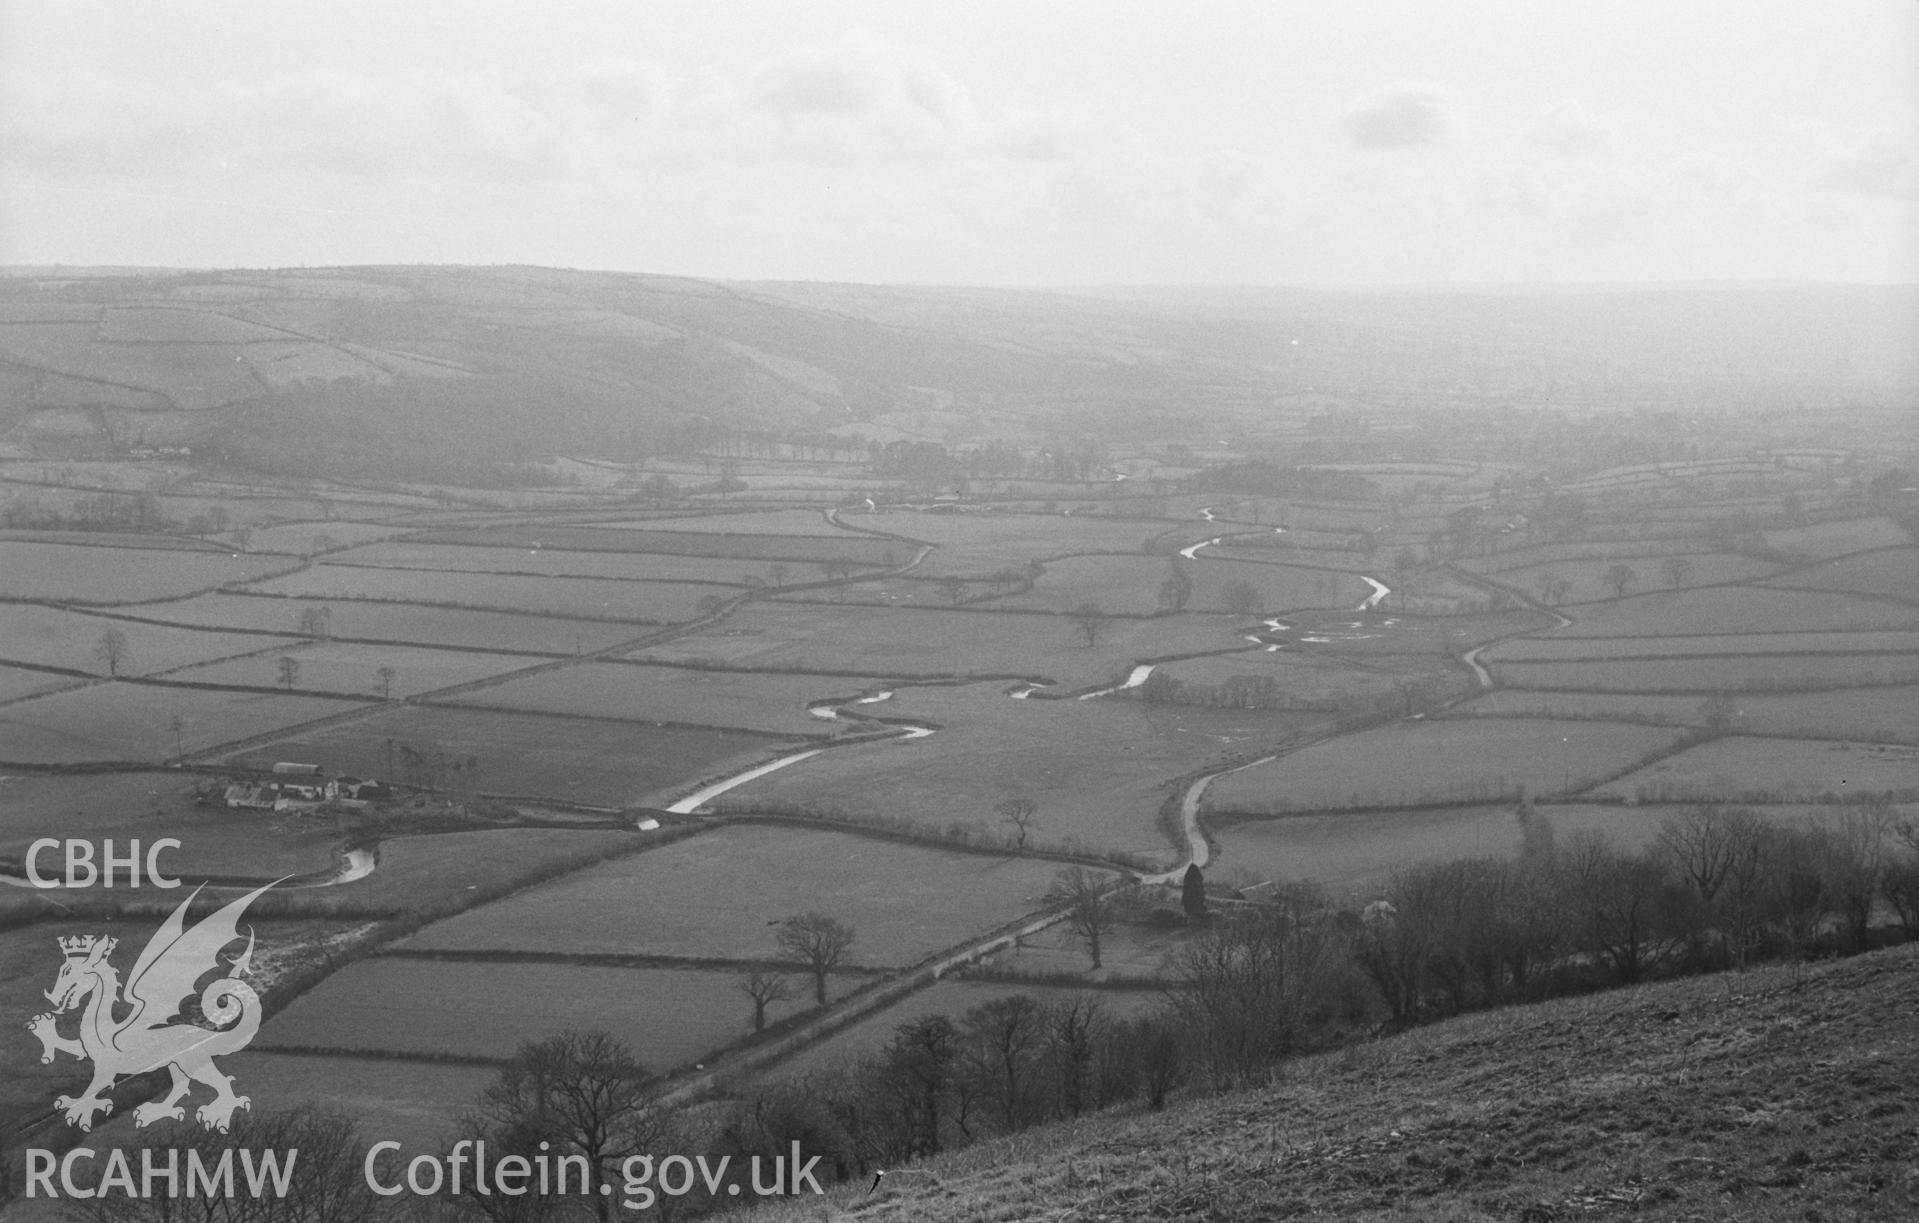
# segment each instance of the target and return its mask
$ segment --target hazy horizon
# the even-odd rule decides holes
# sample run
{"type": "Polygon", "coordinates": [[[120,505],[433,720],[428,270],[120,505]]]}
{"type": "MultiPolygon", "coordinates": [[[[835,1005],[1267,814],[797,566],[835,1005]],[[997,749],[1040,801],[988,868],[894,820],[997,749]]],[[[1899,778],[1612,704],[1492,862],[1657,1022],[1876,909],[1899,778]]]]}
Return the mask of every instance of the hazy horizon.
{"type": "Polygon", "coordinates": [[[741,280],[1007,287],[1192,285],[1366,288],[1757,282],[1912,283],[1919,267],[1919,6],[1882,0],[1817,11],[1781,1],[1532,5],[1496,0],[1436,7],[1396,0],[1282,6],[1226,0],[1200,5],[989,2],[964,9],[874,0],[581,3],[554,12],[511,0],[406,6],[217,3],[130,10],[92,0],[0,0],[0,263],[192,268],[516,264],[741,280]]]}

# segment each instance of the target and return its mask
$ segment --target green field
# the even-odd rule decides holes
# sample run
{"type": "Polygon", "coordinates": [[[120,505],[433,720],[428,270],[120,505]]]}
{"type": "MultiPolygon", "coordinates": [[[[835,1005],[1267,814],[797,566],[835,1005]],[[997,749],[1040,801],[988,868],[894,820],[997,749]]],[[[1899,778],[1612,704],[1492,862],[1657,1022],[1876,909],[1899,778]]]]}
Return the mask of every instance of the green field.
{"type": "Polygon", "coordinates": [[[1709,742],[1629,774],[1594,791],[1594,795],[1648,801],[1836,801],[1883,795],[1919,795],[1919,748],[1865,743],[1730,736],[1709,742]]]}
{"type": "Polygon", "coordinates": [[[1088,648],[1074,623],[1066,617],[1039,614],[920,610],[781,603],[744,606],[720,624],[634,653],[632,657],[664,662],[693,662],[763,670],[789,669],[918,677],[957,675],[992,675],[1049,678],[1069,688],[1120,681],[1139,659],[1246,647],[1233,622],[1221,617],[1188,616],[1110,620],[1096,647],[1088,648]]]}
{"type": "Polygon", "coordinates": [[[1254,813],[1423,804],[1516,796],[1524,789],[1538,795],[1581,790],[1676,742],[1676,733],[1660,728],[1590,722],[1505,719],[1403,721],[1310,746],[1276,760],[1222,777],[1206,792],[1205,810],[1254,813]]]}
{"type": "Polygon", "coordinates": [[[1210,710],[1154,705],[1118,697],[1090,700],[1008,699],[1004,684],[977,684],[951,688],[909,688],[862,711],[881,717],[921,722],[940,728],[933,736],[843,748],[738,787],[717,801],[722,809],[808,812],[873,820],[905,819],[940,829],[957,826],[990,844],[1012,832],[993,808],[1006,799],[1025,798],[1038,804],[1031,839],[1047,845],[1072,844],[1157,858],[1173,852],[1156,818],[1172,779],[1230,754],[1251,751],[1311,723],[1302,715],[1260,711],[1210,710]]]}
{"type": "Polygon", "coordinates": [[[1919,548],[1894,548],[1830,561],[1782,575],[1765,584],[1771,586],[1863,593],[1919,602],[1919,548]]]}
{"type": "Polygon", "coordinates": [[[0,539],[0,573],[6,574],[5,594],[12,599],[101,604],[147,603],[176,598],[230,583],[247,581],[292,569],[298,562],[289,557],[179,549],[82,547],[0,539]]]}
{"type": "Polygon", "coordinates": [[[656,624],[695,619],[699,600],[716,592],[714,587],[692,584],[389,569],[317,565],[297,573],[255,584],[250,589],[262,594],[318,601],[380,600],[483,608],[513,612],[656,624]]]}
{"type": "MultiPolygon", "coordinates": [[[[749,578],[772,584],[769,563],[647,553],[573,551],[554,548],[476,547],[391,540],[329,555],[329,561],[337,565],[442,572],[493,573],[631,580],[691,582],[742,585],[749,578]]],[[[823,576],[814,566],[788,566],[787,581],[818,580],[823,576]]]]}
{"type": "MultiPolygon", "coordinates": [[[[108,632],[118,632],[123,643],[118,672],[125,676],[145,676],[212,660],[295,645],[294,638],[190,629],[96,615],[31,604],[0,604],[0,655],[11,660],[62,667],[106,677],[110,666],[100,650],[108,632]]],[[[291,632],[294,617],[289,615],[283,629],[291,632]]]]}
{"type": "Polygon", "coordinates": [[[1141,553],[1167,533],[1172,524],[1158,520],[1133,520],[1093,517],[999,513],[868,513],[843,510],[841,520],[851,526],[901,535],[937,546],[917,570],[935,577],[948,574],[982,577],[1001,569],[1023,569],[1030,561],[1092,553],[1141,553]]]}
{"type": "Polygon", "coordinates": [[[1500,684],[1523,689],[1694,692],[1792,690],[1919,682],[1919,652],[1905,654],[1738,656],[1707,659],[1673,658],[1639,661],[1611,661],[1495,663],[1490,668],[1500,684]]]}
{"type": "Polygon", "coordinates": [[[816,535],[740,534],[665,530],[646,522],[632,529],[556,525],[487,527],[433,531],[416,537],[418,542],[506,547],[525,549],[537,547],[573,550],[648,553],[788,563],[796,566],[834,561],[873,566],[902,564],[911,559],[916,550],[913,544],[846,533],[832,536],[826,523],[816,535]]]}
{"type": "Polygon", "coordinates": [[[220,1063],[237,1081],[235,1089],[272,1103],[276,1111],[308,1106],[344,1112],[355,1121],[368,1141],[399,1140],[411,1151],[435,1150],[443,1139],[449,1142],[458,1119],[472,1109],[498,1072],[492,1067],[377,1057],[304,1056],[261,1051],[258,1043],[220,1063]]]}
{"type": "Polygon", "coordinates": [[[290,599],[236,594],[213,594],[140,609],[143,616],[174,623],[278,633],[297,633],[307,610],[326,607],[331,636],[381,642],[412,643],[478,650],[508,650],[560,655],[599,650],[643,636],[647,630],[641,626],[604,621],[568,619],[408,604],[290,599]]]}
{"type": "Polygon", "coordinates": [[[398,699],[541,664],[541,660],[522,656],[334,641],[298,642],[283,650],[268,650],[243,658],[171,671],[167,678],[184,682],[281,687],[280,659],[292,657],[299,666],[292,690],[398,699]],[[390,682],[379,675],[382,668],[392,668],[390,682]]]}
{"type": "Polygon", "coordinates": [[[229,742],[355,709],[355,703],[309,696],[203,690],[117,682],[39,696],[0,708],[0,760],[24,764],[69,764],[105,761],[160,762],[182,753],[200,753],[229,742]]]}
{"type": "Polygon", "coordinates": [[[0,666],[0,705],[41,693],[86,682],[74,677],[13,667],[0,666]]]}
{"type": "Polygon", "coordinates": [[[386,524],[328,521],[289,523],[253,529],[249,541],[249,548],[256,551],[292,553],[298,555],[309,555],[332,548],[343,548],[389,538],[402,532],[403,528],[386,524]]]}
{"type": "Polygon", "coordinates": [[[1910,535],[1897,524],[1882,516],[1824,523],[1803,527],[1766,531],[1761,534],[1767,547],[1778,551],[1813,557],[1831,558],[1875,549],[1900,547],[1913,543],[1910,535]]]}
{"type": "Polygon", "coordinates": [[[908,964],[1040,907],[1057,864],[954,852],[835,831],[741,824],[727,827],[583,871],[428,927],[398,945],[409,951],[504,951],[687,956],[758,960],[777,956],[773,925],[794,914],[817,909],[853,927],[857,935],[848,962],[868,966],[908,964]]]}
{"type": "Polygon", "coordinates": [[[241,753],[234,762],[261,765],[288,758],[323,763],[328,771],[409,781],[403,753],[390,769],[388,752],[407,745],[422,755],[477,760],[478,766],[460,775],[460,781],[480,791],[534,796],[607,806],[661,805],[683,786],[732,767],[744,767],[782,744],[778,737],[738,730],[665,727],[563,717],[435,707],[385,710],[241,753]]]}
{"type": "MultiPolygon", "coordinates": [[[[1789,694],[1728,694],[1731,716],[1736,727],[1769,734],[1856,738],[1887,742],[1919,743],[1919,686],[1885,686],[1789,694]]],[[[1600,694],[1537,691],[1503,691],[1490,693],[1453,709],[1448,716],[1557,716],[1652,720],[1677,725],[1705,726],[1708,715],[1700,695],[1600,694]]]]}
{"type": "Polygon", "coordinates": [[[1599,638],[1526,637],[1493,645],[1480,656],[1483,662],[1604,661],[1658,657],[1690,657],[1752,654],[1770,655],[1919,652],[1919,632],[1870,632],[1824,633],[1811,632],[1732,634],[1665,638],[1645,637],[1599,638]]]}
{"type": "Polygon", "coordinates": [[[1490,576],[1498,583],[1534,598],[1542,597],[1542,582],[1550,577],[1565,580],[1569,593],[1564,602],[1578,604],[1609,600],[1618,597],[1608,572],[1615,565],[1623,565],[1635,575],[1625,588],[1626,595],[1748,581],[1777,574],[1782,566],[1733,554],[1719,553],[1652,557],[1640,556],[1601,560],[1572,560],[1545,562],[1502,570],[1490,576]],[[1691,570],[1675,585],[1663,570],[1668,561],[1683,561],[1691,570]]]}
{"type": "Polygon", "coordinates": [[[807,712],[808,704],[834,697],[851,699],[875,687],[875,680],[851,676],[766,674],[750,672],[703,670],[608,661],[572,665],[470,691],[450,698],[449,703],[518,709],[527,711],[732,727],[785,735],[817,735],[827,733],[834,724],[807,712]]]}
{"type": "Polygon", "coordinates": [[[845,536],[849,534],[834,525],[820,509],[781,509],[708,514],[675,512],[665,516],[635,520],[612,520],[582,524],[600,529],[641,529],[728,534],[734,535],[751,534],[805,536],[845,536]]]}
{"type": "MultiPolygon", "coordinates": [[[[1251,613],[1269,614],[1299,608],[1335,609],[1356,606],[1370,590],[1353,574],[1295,566],[1212,559],[1203,552],[1196,562],[1178,562],[1193,584],[1187,609],[1197,612],[1227,613],[1236,606],[1228,588],[1241,583],[1252,591],[1251,613]]],[[[1065,612],[1089,601],[1107,611],[1148,615],[1161,608],[1159,589],[1173,571],[1175,562],[1162,557],[1081,556],[1049,561],[1030,592],[994,599],[990,606],[1065,612]]]]}
{"type": "Polygon", "coordinates": [[[1820,632],[1903,629],[1919,626],[1919,609],[1848,595],[1742,586],[1648,593],[1579,608],[1574,625],[1555,634],[1559,637],[1705,635],[1769,632],[1820,632]]]}
{"type": "MultiPolygon", "coordinates": [[[[264,1025],[254,1049],[345,1049],[431,1057],[447,1055],[506,1060],[521,1043],[543,1039],[566,1029],[605,1029],[624,1041],[650,1070],[664,1072],[719,1050],[751,1033],[751,1003],[739,990],[740,973],[722,970],[583,966],[557,963],[455,962],[396,956],[360,960],[330,977],[264,1025]]],[[[810,987],[769,1008],[768,1020],[778,1020],[813,1006],[810,987]]],[[[829,998],[841,993],[858,979],[842,977],[829,981],[829,998]]]]}

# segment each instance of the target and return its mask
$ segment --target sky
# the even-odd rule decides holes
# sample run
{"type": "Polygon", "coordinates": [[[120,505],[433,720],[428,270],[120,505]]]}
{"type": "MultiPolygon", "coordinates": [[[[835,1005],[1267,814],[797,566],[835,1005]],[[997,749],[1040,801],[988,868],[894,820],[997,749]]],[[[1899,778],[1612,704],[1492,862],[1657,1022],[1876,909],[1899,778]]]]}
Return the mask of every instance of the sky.
{"type": "Polygon", "coordinates": [[[278,267],[373,263],[519,263],[730,278],[1009,285],[1176,284],[1373,285],[1744,281],[1919,282],[1919,0],[967,0],[244,0],[0,0],[0,264],[278,267]]]}

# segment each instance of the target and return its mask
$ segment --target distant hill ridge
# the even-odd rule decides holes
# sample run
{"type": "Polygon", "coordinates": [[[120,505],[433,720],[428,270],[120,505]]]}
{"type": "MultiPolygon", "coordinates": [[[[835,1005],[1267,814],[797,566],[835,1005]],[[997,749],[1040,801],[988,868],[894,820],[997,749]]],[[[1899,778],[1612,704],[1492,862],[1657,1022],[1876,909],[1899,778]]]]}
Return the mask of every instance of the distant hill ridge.
{"type": "Polygon", "coordinates": [[[727,432],[821,430],[907,409],[996,410],[1069,431],[1091,424],[1124,438],[1215,403],[1262,408],[1272,397],[1309,392],[1394,402],[1463,394],[1525,403],[1584,387],[1590,402],[1633,402],[1635,388],[1911,388],[1919,379],[1909,338],[1919,326],[1919,292],[1910,288],[1814,287],[1650,291],[1328,292],[1218,288],[1059,291],[709,281],[669,276],[520,267],[391,267],[262,270],[12,269],[0,277],[0,441],[41,448],[188,444],[217,438],[254,462],[291,449],[338,464],[429,460],[453,448],[478,459],[518,461],[559,449],[624,457],[704,444],[727,432]]]}

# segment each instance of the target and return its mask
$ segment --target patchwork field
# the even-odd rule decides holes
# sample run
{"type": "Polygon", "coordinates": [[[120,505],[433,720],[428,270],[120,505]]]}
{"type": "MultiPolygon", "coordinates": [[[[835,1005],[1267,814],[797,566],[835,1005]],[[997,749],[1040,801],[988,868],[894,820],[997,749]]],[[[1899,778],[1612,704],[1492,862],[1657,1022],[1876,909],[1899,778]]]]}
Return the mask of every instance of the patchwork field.
{"type": "Polygon", "coordinates": [[[0,666],[0,705],[44,692],[85,682],[74,677],[13,667],[0,666]]]}
{"type": "Polygon", "coordinates": [[[733,764],[742,767],[784,743],[776,737],[742,730],[665,727],[574,718],[440,707],[411,707],[387,710],[242,753],[235,761],[261,767],[286,758],[322,762],[329,771],[411,780],[403,758],[391,768],[390,753],[403,745],[425,756],[479,762],[457,780],[478,791],[547,797],[604,806],[661,805],[678,789],[733,764]]]}
{"type": "MultiPolygon", "coordinates": [[[[1854,738],[1886,742],[1919,743],[1919,686],[1885,686],[1789,694],[1728,693],[1726,711],[1735,727],[1767,734],[1854,738]]],[[[1700,696],[1504,691],[1487,694],[1449,710],[1448,717],[1483,715],[1651,720],[1677,725],[1705,726],[1711,713],[1700,696]]]]}
{"type": "Polygon", "coordinates": [[[1204,809],[1232,813],[1411,805],[1515,797],[1523,790],[1539,795],[1582,790],[1679,741],[1672,730],[1631,725],[1537,719],[1401,721],[1308,747],[1276,760],[1222,777],[1206,792],[1204,809]]]}
{"type": "MultiPolygon", "coordinates": [[[[751,1004],[739,988],[740,974],[725,970],[605,967],[549,963],[444,961],[396,955],[357,961],[304,995],[262,1027],[254,1049],[339,1049],[432,1057],[510,1058],[519,1045],[569,1029],[605,1029],[626,1042],[646,1067],[659,1073],[693,1061],[751,1034],[751,1004]]],[[[768,1008],[771,1022],[812,1007],[811,988],[768,1008]]],[[[829,981],[829,998],[842,993],[857,979],[841,977],[829,981]]]]}
{"type": "Polygon", "coordinates": [[[5,573],[8,598],[96,604],[152,603],[288,570],[299,564],[293,557],[182,549],[76,547],[58,544],[0,540],[0,573],[5,573]]]}
{"type": "MultiPolygon", "coordinates": [[[[147,676],[215,659],[245,655],[295,644],[294,638],[190,629],[95,615],[31,604],[0,604],[0,656],[17,661],[67,668],[105,677],[110,668],[102,646],[109,631],[120,636],[118,671],[122,676],[147,676]]],[[[293,628],[290,617],[285,629],[293,628]]]]}
{"type": "Polygon", "coordinates": [[[1597,796],[1655,801],[1698,801],[1709,799],[1752,802],[1841,801],[1878,795],[1919,796],[1919,748],[1842,742],[1733,736],[1718,739],[1631,773],[1592,792],[1597,796]]]}
{"type": "Polygon", "coordinates": [[[1188,616],[1108,620],[1095,647],[1089,648],[1071,618],[1038,614],[918,610],[783,603],[747,605],[717,625],[629,655],[661,662],[689,662],[756,669],[913,676],[984,675],[1046,677],[1069,688],[1121,680],[1139,659],[1246,647],[1231,622],[1219,617],[1188,616]]]}
{"type": "Polygon", "coordinates": [[[282,687],[281,660],[290,657],[298,664],[292,690],[397,699],[539,665],[541,660],[522,656],[336,641],[297,641],[287,649],[256,652],[248,657],[174,670],[167,678],[183,682],[282,687]],[[382,669],[391,669],[391,677],[381,676],[382,669]]]}
{"type": "Polygon", "coordinates": [[[1118,697],[1089,700],[1008,699],[1004,684],[976,684],[950,688],[909,688],[862,711],[939,727],[933,736],[834,749],[829,758],[808,761],[743,785],[718,800],[720,809],[814,813],[863,819],[906,819],[938,828],[960,827],[991,844],[1012,833],[994,807],[1004,800],[1022,798],[1038,804],[1030,839],[1046,845],[1069,844],[1160,859],[1173,851],[1156,817],[1173,779],[1230,753],[1248,750],[1310,725],[1307,717],[1264,711],[1207,710],[1154,705],[1118,697]],[[1124,753],[1111,750],[1115,741],[1128,744],[1124,753]]]}
{"type": "Polygon", "coordinates": [[[1583,660],[1619,660],[1655,657],[1690,657],[1732,655],[1769,655],[1919,652],[1919,632],[1862,632],[1840,633],[1754,633],[1664,638],[1646,637],[1600,638],[1529,637],[1498,643],[1485,650],[1480,659],[1487,663],[1583,660]]]}
{"type": "Polygon", "coordinates": [[[679,622],[696,618],[698,600],[716,593],[714,587],[691,584],[548,577],[351,567],[324,564],[252,585],[257,593],[309,600],[373,600],[455,605],[537,614],[653,624],[679,622]]]}
{"type": "Polygon", "coordinates": [[[24,764],[72,764],[103,761],[159,762],[178,755],[198,753],[224,743],[352,710],[356,703],[309,696],[219,691],[118,682],[53,693],[0,707],[0,760],[24,764]]]}
{"type": "Polygon", "coordinates": [[[236,1089],[288,1109],[307,1105],[345,1112],[357,1122],[362,1133],[403,1142],[409,1150],[434,1150],[452,1134],[458,1118],[475,1107],[481,1094],[498,1074],[494,1067],[376,1057],[306,1056],[261,1051],[258,1043],[220,1063],[239,1081],[236,1089]]]}
{"type": "Polygon", "coordinates": [[[1569,592],[1564,602],[1578,604],[1618,598],[1609,570],[1621,564],[1634,575],[1624,588],[1627,595],[1748,581],[1778,573],[1783,566],[1728,553],[1708,554],[1682,554],[1671,557],[1624,557],[1606,560],[1555,561],[1503,569],[1492,575],[1494,581],[1532,597],[1541,597],[1543,583],[1551,577],[1565,581],[1569,592]],[[1667,574],[1666,565],[1680,562],[1686,567],[1684,575],[1676,582],[1667,574]]]}
{"type": "Polygon", "coordinates": [[[855,565],[886,566],[908,562],[916,550],[910,543],[847,533],[832,536],[826,523],[812,536],[662,530],[649,523],[629,529],[583,526],[507,526],[435,531],[417,536],[417,542],[475,545],[530,549],[536,547],[572,550],[653,553],[803,564],[844,562],[855,565]]]}
{"type": "Polygon", "coordinates": [[[784,735],[817,735],[826,733],[834,724],[806,712],[809,704],[835,697],[850,699],[876,687],[875,680],[853,676],[789,675],[693,669],[609,661],[572,665],[449,697],[449,703],[601,717],[733,727],[784,735]]]}
{"type": "Polygon", "coordinates": [[[1906,531],[1887,518],[1873,517],[1824,523],[1803,527],[1765,531],[1761,535],[1767,547],[1779,551],[1814,557],[1835,557],[1882,548],[1902,547],[1913,542],[1906,531]]]}
{"type": "Polygon", "coordinates": [[[845,511],[841,519],[851,526],[887,532],[938,545],[917,570],[935,576],[950,574],[984,576],[1000,569],[1022,569],[1031,561],[1089,553],[1142,553],[1168,533],[1168,524],[1162,521],[1073,516],[987,513],[864,513],[845,511]]]}
{"type": "Polygon", "coordinates": [[[1919,602],[1919,548],[1896,548],[1827,561],[1815,566],[1778,576],[1765,584],[1771,586],[1863,593],[1919,602]]]}
{"type": "Polygon", "coordinates": [[[503,650],[558,655],[600,650],[645,635],[645,627],[606,621],[556,618],[398,603],[348,602],[334,603],[234,594],[213,594],[140,609],[143,616],[172,623],[279,633],[297,633],[308,610],[325,607],[332,637],[379,642],[414,643],[477,650],[503,650]]]}
{"type": "Polygon", "coordinates": [[[1821,632],[1900,629],[1919,627],[1919,609],[1846,594],[1746,587],[1717,587],[1643,594],[1580,608],[1575,623],[1555,635],[1563,637],[1616,636],[1652,636],[1770,632],[1821,632]]]}
{"type": "Polygon", "coordinates": [[[1618,661],[1495,663],[1490,667],[1500,684],[1525,689],[1697,692],[1791,690],[1919,682],[1919,653],[1900,654],[1749,656],[1618,661]]]}
{"type": "Polygon", "coordinates": [[[851,534],[833,524],[823,511],[816,509],[779,509],[705,514],[676,511],[660,517],[647,519],[598,521],[581,525],[602,529],[631,529],[715,533],[735,535],[750,534],[806,536],[843,536],[851,534]]]}
{"type": "MultiPolygon", "coordinates": [[[[1370,591],[1355,575],[1329,570],[1206,558],[1179,564],[1193,584],[1187,609],[1196,612],[1272,613],[1298,608],[1338,608],[1356,606],[1370,591]],[[1236,599],[1233,587],[1242,587],[1236,599]]],[[[1078,556],[1048,562],[1030,592],[996,599],[991,606],[1066,612],[1089,602],[1109,612],[1150,614],[1160,609],[1159,588],[1173,572],[1175,563],[1167,558],[1136,556],[1078,556]]]]}
{"type": "MultiPolygon", "coordinates": [[[[377,543],[329,555],[329,562],[342,567],[393,568],[420,571],[512,574],[628,580],[692,582],[741,586],[750,578],[773,584],[768,563],[648,553],[570,551],[553,548],[479,547],[394,541],[377,543]]],[[[786,580],[817,580],[824,576],[815,569],[792,566],[786,580]]]]}
{"type": "MultiPolygon", "coordinates": [[[[1255,820],[1222,820],[1212,825],[1219,849],[1209,873],[1223,879],[1317,880],[1339,896],[1363,902],[1377,898],[1393,872],[1413,863],[1479,855],[1513,856],[1521,843],[1510,803],[1384,812],[1291,815],[1255,820]]],[[[1575,805],[1555,803],[1539,807],[1560,837],[1588,829],[1603,832],[1624,848],[1650,844],[1663,822],[1681,808],[1575,805]]]]}
{"type": "Polygon", "coordinates": [[[777,956],[773,925],[800,912],[819,910],[855,928],[849,964],[904,965],[1040,908],[1057,864],[947,851],[835,831],[737,824],[597,866],[428,927],[397,945],[407,951],[487,951],[684,956],[761,960],[777,956]]]}

